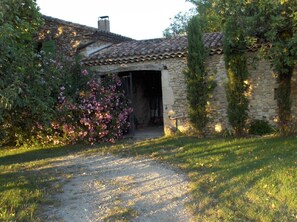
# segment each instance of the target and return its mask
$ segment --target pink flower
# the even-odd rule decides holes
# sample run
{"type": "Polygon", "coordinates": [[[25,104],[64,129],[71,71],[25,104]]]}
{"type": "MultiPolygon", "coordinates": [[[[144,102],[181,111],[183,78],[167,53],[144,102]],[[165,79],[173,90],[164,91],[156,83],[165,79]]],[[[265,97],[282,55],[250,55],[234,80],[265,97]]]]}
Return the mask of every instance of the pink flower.
{"type": "Polygon", "coordinates": [[[86,69],[82,71],[81,74],[84,76],[88,75],[88,71],[86,69]]]}
{"type": "MultiPolygon", "coordinates": [[[[128,116],[133,111],[123,92],[118,89],[118,86],[120,86],[121,82],[116,76],[108,76],[101,82],[97,80],[90,80],[87,84],[87,89],[84,90],[77,93],[79,97],[77,101],[74,102],[64,95],[65,86],[61,87],[58,98],[60,103],[57,105],[57,109],[62,114],[58,120],[52,123],[52,128],[57,130],[57,137],[61,129],[63,132],[63,136],[69,141],[74,143],[83,140],[88,141],[91,143],[102,141],[109,142],[113,142],[122,136],[129,128],[128,116]]],[[[83,76],[88,74],[86,70],[82,70],[83,76]]]]}

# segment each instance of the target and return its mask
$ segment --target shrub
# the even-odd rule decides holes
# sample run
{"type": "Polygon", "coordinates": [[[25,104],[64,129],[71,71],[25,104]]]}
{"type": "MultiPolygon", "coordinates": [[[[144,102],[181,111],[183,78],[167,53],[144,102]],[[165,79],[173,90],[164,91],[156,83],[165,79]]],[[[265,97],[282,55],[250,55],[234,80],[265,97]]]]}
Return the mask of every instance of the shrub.
{"type": "Polygon", "coordinates": [[[65,94],[65,87],[62,85],[57,108],[59,112],[59,117],[52,124],[56,136],[62,137],[64,141],[74,143],[84,141],[91,143],[100,142],[112,142],[122,137],[124,133],[128,131],[130,124],[128,120],[132,109],[129,105],[129,101],[125,97],[124,92],[121,88],[122,82],[116,75],[110,75],[100,80],[96,79],[91,79],[87,84],[86,88],[78,93],[76,98],[66,97],[65,94]]]}
{"type": "Polygon", "coordinates": [[[14,0],[1,0],[0,3],[0,92],[0,146],[5,145],[16,145],[21,144],[33,136],[32,128],[46,124],[53,114],[54,101],[50,95],[53,81],[51,73],[42,73],[40,56],[36,53],[34,48],[35,44],[33,37],[37,34],[38,29],[42,23],[42,17],[34,0],[24,0],[20,1],[14,0]]]}
{"type": "Polygon", "coordinates": [[[263,135],[272,133],[274,130],[268,122],[269,121],[264,120],[260,120],[256,119],[252,121],[250,125],[250,129],[249,130],[250,134],[257,135],[263,135]]]}

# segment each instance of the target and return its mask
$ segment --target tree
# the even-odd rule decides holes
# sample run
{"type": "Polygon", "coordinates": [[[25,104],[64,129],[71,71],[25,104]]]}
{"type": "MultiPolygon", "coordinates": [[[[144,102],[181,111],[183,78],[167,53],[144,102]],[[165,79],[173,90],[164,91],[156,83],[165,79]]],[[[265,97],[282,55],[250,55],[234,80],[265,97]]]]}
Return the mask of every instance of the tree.
{"type": "MultiPolygon", "coordinates": [[[[287,127],[290,122],[291,116],[291,82],[294,66],[296,66],[297,54],[297,36],[296,32],[297,26],[297,2],[288,0],[252,0],[248,1],[234,0],[227,0],[223,1],[217,0],[188,0],[197,5],[198,14],[207,28],[202,30],[221,30],[217,28],[222,26],[224,31],[234,16],[241,21],[240,25],[234,23],[234,28],[239,32],[244,32],[245,38],[241,38],[242,44],[250,45],[256,42],[264,43],[259,55],[264,58],[270,61],[272,67],[275,71],[277,75],[278,89],[277,99],[279,120],[282,131],[286,131],[287,127]]],[[[225,49],[227,44],[230,46],[239,44],[238,39],[230,38],[229,34],[225,33],[225,49]]]]}
{"type": "Polygon", "coordinates": [[[191,18],[195,13],[195,11],[193,10],[191,10],[187,12],[180,12],[176,15],[175,15],[173,19],[171,17],[172,22],[171,22],[170,26],[163,31],[163,36],[167,38],[168,37],[170,37],[180,35],[186,35],[187,27],[188,23],[191,18]]]}
{"type": "Polygon", "coordinates": [[[297,1],[281,0],[256,0],[243,2],[236,0],[224,1],[224,4],[218,5],[223,13],[223,18],[233,17],[236,13],[240,12],[240,17],[244,24],[243,26],[237,26],[237,29],[245,32],[246,39],[248,39],[248,45],[257,42],[263,43],[262,48],[259,52],[260,57],[264,58],[271,62],[271,66],[277,75],[278,90],[277,96],[278,114],[280,126],[283,132],[287,132],[291,117],[291,82],[294,66],[296,66],[297,56],[297,52],[296,48],[297,42],[297,17],[296,13],[297,9],[297,1]]]}
{"type": "Polygon", "coordinates": [[[199,15],[201,23],[201,28],[203,33],[212,32],[222,32],[223,28],[222,23],[224,22],[224,18],[222,15],[223,11],[224,13],[224,8],[219,8],[218,6],[222,4],[223,4],[223,2],[219,0],[186,0],[196,5],[197,14],[199,15]]]}
{"type": "Polygon", "coordinates": [[[278,113],[281,130],[286,133],[291,120],[291,82],[294,66],[297,65],[297,10],[297,1],[281,0],[262,0],[258,2],[252,2],[253,9],[256,13],[257,17],[254,18],[254,27],[258,27],[256,33],[257,37],[263,39],[270,44],[270,47],[263,46],[261,51],[263,57],[271,61],[272,66],[277,74],[278,90],[277,97],[278,113]]]}
{"type": "Polygon", "coordinates": [[[203,41],[203,35],[201,29],[199,18],[198,16],[194,16],[190,21],[187,28],[188,40],[188,70],[185,72],[187,88],[187,96],[189,103],[189,113],[190,119],[193,125],[200,133],[204,134],[205,128],[207,124],[209,118],[208,117],[207,104],[210,98],[212,91],[214,87],[214,82],[210,80],[208,76],[204,66],[205,60],[208,54],[208,51],[205,47],[203,41]]]}
{"type": "Polygon", "coordinates": [[[222,32],[222,23],[223,19],[221,14],[215,6],[221,3],[219,0],[207,0],[209,1],[201,0],[186,0],[192,3],[197,7],[192,9],[187,12],[180,12],[176,15],[174,17],[171,22],[170,26],[163,31],[163,37],[169,37],[179,35],[185,35],[186,33],[188,23],[191,18],[195,15],[199,17],[201,29],[203,33],[212,32],[222,32]]]}
{"type": "Polygon", "coordinates": [[[1,144],[12,144],[10,145],[21,144],[30,140],[36,136],[36,132],[41,131],[46,129],[55,113],[54,109],[58,90],[60,82],[60,77],[54,74],[58,72],[57,64],[52,63],[48,56],[36,52],[36,44],[34,38],[43,22],[41,15],[39,12],[35,1],[31,0],[2,0],[0,3],[0,64],[0,138],[1,144]]]}
{"type": "MultiPolygon", "coordinates": [[[[103,102],[101,100],[95,101],[95,95],[92,88],[88,83],[92,77],[79,62],[78,58],[72,59],[62,53],[57,53],[50,47],[43,47],[42,51],[38,51],[36,41],[37,35],[40,27],[43,23],[42,17],[38,10],[35,0],[1,0],[0,5],[0,117],[0,145],[21,145],[25,143],[57,143],[78,140],[79,131],[75,131],[74,138],[71,130],[66,130],[67,126],[73,126],[74,122],[78,124],[77,130],[84,129],[84,139],[88,138],[91,143],[95,137],[98,142],[98,133],[107,132],[106,125],[102,124],[100,116],[112,114],[116,116],[108,120],[108,135],[104,135],[104,139],[108,137],[110,141],[120,138],[128,126],[127,117],[131,110],[127,108],[125,103],[121,103],[122,94],[118,92],[107,92],[109,87],[99,87],[96,96],[106,98],[103,102]],[[67,98],[67,102],[63,108],[62,114],[60,101],[67,98]],[[77,113],[83,114],[71,122],[71,116],[78,117],[77,113]],[[106,104],[110,100],[117,105],[106,104]],[[61,123],[62,129],[55,128],[61,123]],[[106,96],[99,95],[100,92],[106,96]],[[104,127],[99,131],[99,127],[104,127]],[[64,136],[68,138],[60,138],[64,136]]],[[[113,90],[118,85],[110,84],[113,90]]]]}

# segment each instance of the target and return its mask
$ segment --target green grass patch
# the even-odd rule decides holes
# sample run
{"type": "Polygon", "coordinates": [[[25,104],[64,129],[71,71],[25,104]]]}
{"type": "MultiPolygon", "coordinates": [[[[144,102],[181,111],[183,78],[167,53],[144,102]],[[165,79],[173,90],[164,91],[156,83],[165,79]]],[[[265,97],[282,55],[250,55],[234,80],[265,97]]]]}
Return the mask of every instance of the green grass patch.
{"type": "MultiPolygon", "coordinates": [[[[192,199],[189,205],[197,217],[197,221],[297,221],[297,138],[286,138],[270,137],[232,140],[226,139],[198,139],[190,137],[175,137],[173,138],[163,138],[134,143],[128,142],[110,146],[98,146],[94,147],[80,146],[66,146],[5,149],[0,149],[0,221],[39,221],[36,212],[46,199],[47,194],[58,191],[56,182],[64,176],[60,169],[53,167],[50,163],[59,157],[82,152],[88,154],[100,152],[109,152],[126,156],[151,157],[171,164],[183,170],[188,176],[191,183],[192,199]]],[[[121,216],[126,215],[126,212],[121,212],[121,216]]]]}
{"type": "Polygon", "coordinates": [[[50,163],[57,158],[80,152],[87,152],[90,147],[75,145],[77,146],[65,146],[45,147],[23,148],[0,149],[0,221],[40,221],[36,214],[38,209],[46,199],[47,195],[53,192],[57,192],[58,182],[60,178],[67,177],[59,168],[51,167],[50,163]]]}
{"type": "Polygon", "coordinates": [[[197,221],[293,221],[297,221],[297,138],[281,138],[273,137],[229,140],[223,139],[199,139],[187,137],[177,137],[175,138],[165,138],[143,142],[128,146],[114,146],[112,152],[117,153],[121,152],[124,155],[148,156],[166,161],[180,168],[187,173],[191,182],[191,186],[193,199],[189,205],[197,217],[197,221]]]}

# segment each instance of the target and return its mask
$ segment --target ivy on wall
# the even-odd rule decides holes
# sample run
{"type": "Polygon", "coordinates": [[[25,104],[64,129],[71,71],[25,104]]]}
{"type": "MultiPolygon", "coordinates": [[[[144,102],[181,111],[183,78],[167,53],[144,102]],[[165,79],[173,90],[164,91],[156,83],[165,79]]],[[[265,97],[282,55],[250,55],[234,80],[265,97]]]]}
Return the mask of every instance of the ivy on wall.
{"type": "Polygon", "coordinates": [[[297,8],[297,1],[265,1],[263,0],[259,3],[261,7],[258,7],[258,21],[257,19],[254,26],[260,27],[262,32],[258,32],[260,37],[270,43],[270,47],[263,47],[261,51],[264,58],[270,60],[273,68],[277,77],[278,88],[276,97],[278,108],[278,115],[280,131],[284,134],[289,134],[297,131],[296,124],[292,124],[291,107],[292,103],[291,84],[294,68],[297,64],[297,18],[296,14],[297,8]]]}
{"type": "Polygon", "coordinates": [[[229,18],[226,22],[225,26],[224,47],[224,51],[225,63],[227,74],[228,81],[226,85],[226,92],[228,104],[228,110],[227,110],[229,122],[231,125],[236,136],[239,136],[243,134],[245,129],[246,121],[248,117],[248,109],[249,101],[247,95],[249,87],[248,80],[247,60],[245,51],[246,49],[246,38],[245,34],[243,30],[238,28],[237,19],[235,18],[229,18]]]}

